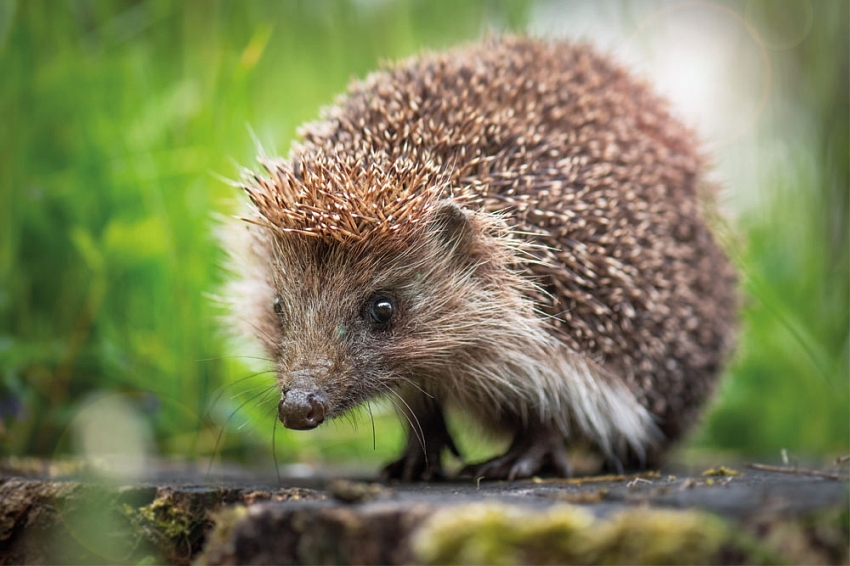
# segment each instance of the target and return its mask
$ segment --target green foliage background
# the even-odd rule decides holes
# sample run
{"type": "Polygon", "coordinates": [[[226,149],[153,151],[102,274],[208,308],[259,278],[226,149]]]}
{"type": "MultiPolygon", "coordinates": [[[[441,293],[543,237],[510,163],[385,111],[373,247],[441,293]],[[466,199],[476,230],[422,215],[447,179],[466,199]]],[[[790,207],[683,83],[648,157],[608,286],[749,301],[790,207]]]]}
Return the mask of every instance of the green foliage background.
{"type": "MultiPolygon", "coordinates": [[[[252,165],[255,151],[251,130],[269,151],[285,153],[298,125],[313,118],[354,77],[362,77],[380,62],[481,37],[486,30],[524,30],[532,1],[268,2],[138,0],[0,0],[0,453],[50,455],[75,450],[71,425],[96,392],[120,392],[151,427],[156,449],[165,454],[269,458],[272,434],[284,461],[313,461],[324,458],[385,459],[399,447],[402,429],[378,406],[375,449],[368,414],[309,433],[292,434],[273,427],[276,398],[267,373],[253,376],[252,361],[232,356],[217,328],[216,307],[207,295],[221,281],[221,255],[212,236],[213,213],[232,214],[235,191],[218,178],[237,175],[235,163],[252,165]]],[[[848,12],[845,2],[815,2],[812,31],[801,44],[783,55],[786,66],[776,70],[779,83],[817,134],[807,155],[793,155],[763,188],[763,207],[742,215],[726,234],[748,295],[739,355],[711,414],[692,442],[694,446],[773,454],[781,448],[815,454],[848,450],[850,427],[848,380],[848,12]]],[[[796,135],[791,126],[766,133],[766,142],[796,135]]],[[[784,25],[767,9],[758,15],[761,26],[784,25]]]]}

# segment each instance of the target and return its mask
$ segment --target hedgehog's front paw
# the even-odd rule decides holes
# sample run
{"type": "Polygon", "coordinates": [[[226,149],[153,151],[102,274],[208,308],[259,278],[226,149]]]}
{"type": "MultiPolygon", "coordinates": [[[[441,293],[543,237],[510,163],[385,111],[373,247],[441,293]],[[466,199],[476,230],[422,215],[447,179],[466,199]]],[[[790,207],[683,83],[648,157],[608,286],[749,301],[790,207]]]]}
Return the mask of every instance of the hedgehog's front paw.
{"type": "Polygon", "coordinates": [[[506,453],[483,463],[468,465],[460,473],[461,477],[513,480],[539,474],[555,475],[569,478],[572,474],[562,435],[552,427],[543,427],[539,429],[522,431],[517,435],[506,453]]]}
{"type": "Polygon", "coordinates": [[[441,461],[441,451],[431,451],[427,453],[418,443],[414,448],[408,447],[400,458],[384,467],[381,474],[381,478],[386,481],[391,480],[400,480],[405,482],[420,481],[439,481],[445,479],[441,461]]]}
{"type": "Polygon", "coordinates": [[[407,444],[404,452],[400,458],[384,467],[381,474],[383,480],[399,480],[407,482],[416,481],[437,481],[445,479],[442,467],[442,451],[447,448],[456,456],[460,457],[459,452],[447,430],[440,414],[438,419],[420,419],[421,424],[416,433],[409,431],[407,444]]]}

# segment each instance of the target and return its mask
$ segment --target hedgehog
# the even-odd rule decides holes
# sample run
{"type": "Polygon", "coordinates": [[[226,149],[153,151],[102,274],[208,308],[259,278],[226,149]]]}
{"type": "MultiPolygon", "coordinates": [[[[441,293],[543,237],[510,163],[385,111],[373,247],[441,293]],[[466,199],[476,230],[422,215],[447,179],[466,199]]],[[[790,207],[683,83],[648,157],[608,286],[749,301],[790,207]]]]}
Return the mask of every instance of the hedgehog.
{"type": "Polygon", "coordinates": [[[449,410],[469,415],[486,430],[511,440],[505,453],[462,470],[473,477],[514,479],[538,474],[571,475],[568,449],[588,446],[615,470],[657,465],[666,448],[692,427],[713,390],[732,346],[736,314],[736,273],[706,223],[716,191],[695,135],[646,84],[586,44],[511,36],[496,38],[387,65],[349,88],[317,121],[301,128],[286,160],[260,153],[261,174],[246,169],[239,185],[247,196],[239,231],[228,238],[237,276],[229,290],[237,326],[257,339],[272,361],[280,393],[278,417],[287,429],[308,430],[378,396],[390,399],[408,423],[408,438],[400,458],[384,467],[383,477],[407,481],[443,479],[445,450],[460,456],[444,419],[449,410]]]}

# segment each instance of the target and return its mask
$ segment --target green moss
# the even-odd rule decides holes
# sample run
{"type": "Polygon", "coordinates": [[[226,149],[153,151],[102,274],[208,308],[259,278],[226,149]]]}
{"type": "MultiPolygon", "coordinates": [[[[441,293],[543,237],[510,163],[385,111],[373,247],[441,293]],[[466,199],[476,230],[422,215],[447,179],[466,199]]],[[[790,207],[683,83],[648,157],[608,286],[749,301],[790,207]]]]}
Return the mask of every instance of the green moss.
{"type": "Polygon", "coordinates": [[[129,519],[137,536],[161,553],[161,557],[171,563],[182,563],[188,561],[203,535],[204,530],[209,524],[205,509],[201,506],[190,505],[173,497],[172,493],[166,493],[159,496],[149,504],[138,508],[125,504],[122,509],[123,514],[129,519]]]}
{"type": "Polygon", "coordinates": [[[723,466],[718,467],[709,469],[703,471],[701,475],[705,477],[716,476],[737,476],[741,475],[739,471],[723,466]]]}
{"type": "Polygon", "coordinates": [[[596,534],[595,547],[589,550],[588,556],[593,557],[598,564],[695,564],[712,563],[728,532],[725,524],[717,517],[697,511],[649,510],[636,508],[619,513],[609,521],[600,524],[596,534]]]}
{"type": "Polygon", "coordinates": [[[221,563],[221,557],[217,555],[221,548],[226,547],[227,541],[231,540],[231,536],[237,524],[247,515],[248,511],[246,505],[234,505],[222,509],[213,516],[214,526],[207,536],[207,541],[202,552],[193,563],[198,564],[221,563]]]}
{"type": "Polygon", "coordinates": [[[656,564],[689,564],[712,563],[727,536],[728,530],[724,523],[714,516],[696,512],[647,509],[634,509],[619,513],[606,520],[597,519],[583,508],[566,505],[555,506],[543,512],[496,504],[475,504],[445,510],[432,516],[415,535],[413,543],[416,555],[423,563],[460,564],[486,563],[493,564],[656,564]]]}
{"type": "Polygon", "coordinates": [[[193,525],[197,520],[193,515],[183,508],[175,505],[171,497],[164,496],[158,498],[149,505],[143,507],[138,510],[139,515],[170,540],[178,540],[190,537],[193,525]]]}
{"type": "Polygon", "coordinates": [[[227,507],[216,513],[213,519],[215,525],[208,537],[210,541],[224,541],[229,539],[231,533],[237,524],[247,513],[247,507],[243,505],[236,505],[227,507]]]}

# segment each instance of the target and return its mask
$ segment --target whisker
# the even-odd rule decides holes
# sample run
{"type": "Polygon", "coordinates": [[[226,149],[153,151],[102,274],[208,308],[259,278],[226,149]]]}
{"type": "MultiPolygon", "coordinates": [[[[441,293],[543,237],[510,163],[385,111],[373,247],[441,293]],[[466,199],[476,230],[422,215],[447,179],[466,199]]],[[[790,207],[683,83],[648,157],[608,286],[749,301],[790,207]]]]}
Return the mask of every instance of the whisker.
{"type": "Polygon", "coordinates": [[[410,418],[402,409],[395,400],[390,397],[387,397],[387,400],[393,405],[397,412],[403,416],[408,422],[410,430],[415,434],[417,433],[410,418]]]}
{"type": "Polygon", "coordinates": [[[280,475],[279,464],[276,452],[276,431],[279,420],[276,415],[273,420],[272,443],[272,452],[278,484],[279,488],[282,484],[281,477],[280,475]]]}
{"type": "Polygon", "coordinates": [[[374,419],[370,401],[368,399],[366,402],[367,409],[370,417],[371,426],[372,430],[373,444],[373,451],[377,450],[376,449],[376,433],[374,419]]]}
{"type": "Polygon", "coordinates": [[[240,391],[233,394],[228,400],[233,400],[238,398],[250,392],[256,391],[261,389],[265,391],[277,390],[276,384],[268,384],[266,385],[258,385],[254,387],[244,389],[240,391]]]}
{"type": "Polygon", "coordinates": [[[219,361],[235,359],[242,359],[257,360],[271,363],[275,363],[273,359],[269,358],[255,356],[237,355],[230,356],[224,356],[205,358],[194,360],[197,362],[202,362],[219,361]]]}
{"type": "Polygon", "coordinates": [[[390,393],[396,396],[404,405],[409,413],[409,415],[400,409],[400,407],[390,398],[396,408],[405,415],[411,427],[411,430],[415,435],[426,457],[426,464],[427,462],[427,453],[425,443],[424,432],[418,420],[418,418],[403,397],[391,388],[389,386],[383,385],[384,388],[390,393]]]}
{"type": "Polygon", "coordinates": [[[358,429],[357,426],[357,422],[354,415],[355,411],[351,410],[351,411],[346,412],[344,416],[345,420],[350,423],[352,427],[355,432],[356,433],[358,429]]]}
{"type": "Polygon", "coordinates": [[[204,424],[209,418],[212,410],[226,390],[252,378],[257,377],[270,372],[266,371],[261,371],[248,375],[228,384],[223,385],[215,389],[213,393],[215,396],[213,400],[209,403],[200,421],[196,434],[194,446],[196,447],[204,424]]]}
{"type": "MultiPolygon", "coordinates": [[[[268,394],[270,391],[270,389],[266,389],[266,390],[262,395],[260,400],[257,405],[262,405],[267,399],[268,394]]],[[[246,420],[243,424],[238,427],[237,426],[237,431],[241,431],[249,422],[246,420]]]]}
{"type": "Polygon", "coordinates": [[[273,373],[273,370],[267,370],[258,372],[248,375],[228,384],[222,385],[215,390],[215,398],[210,403],[204,416],[207,417],[210,411],[219,400],[226,390],[239,384],[249,379],[261,376],[267,373],[273,373]]]}
{"type": "Polygon", "coordinates": [[[413,380],[407,377],[400,375],[393,375],[392,378],[394,380],[401,381],[413,387],[427,397],[433,399],[436,397],[427,392],[413,380]]]}
{"type": "MultiPolygon", "coordinates": [[[[257,398],[264,394],[267,394],[269,390],[276,387],[276,385],[272,385],[243,402],[229,415],[226,421],[229,423],[232,418],[246,405],[257,398]]],[[[211,457],[206,476],[206,479],[209,479],[215,455],[218,451],[225,429],[223,425],[219,431],[212,456],[211,457]]]]}
{"type": "Polygon", "coordinates": [[[275,340],[269,335],[255,324],[248,320],[240,317],[239,320],[242,322],[244,322],[250,326],[259,334],[266,338],[271,343],[275,343],[275,340]]]}

